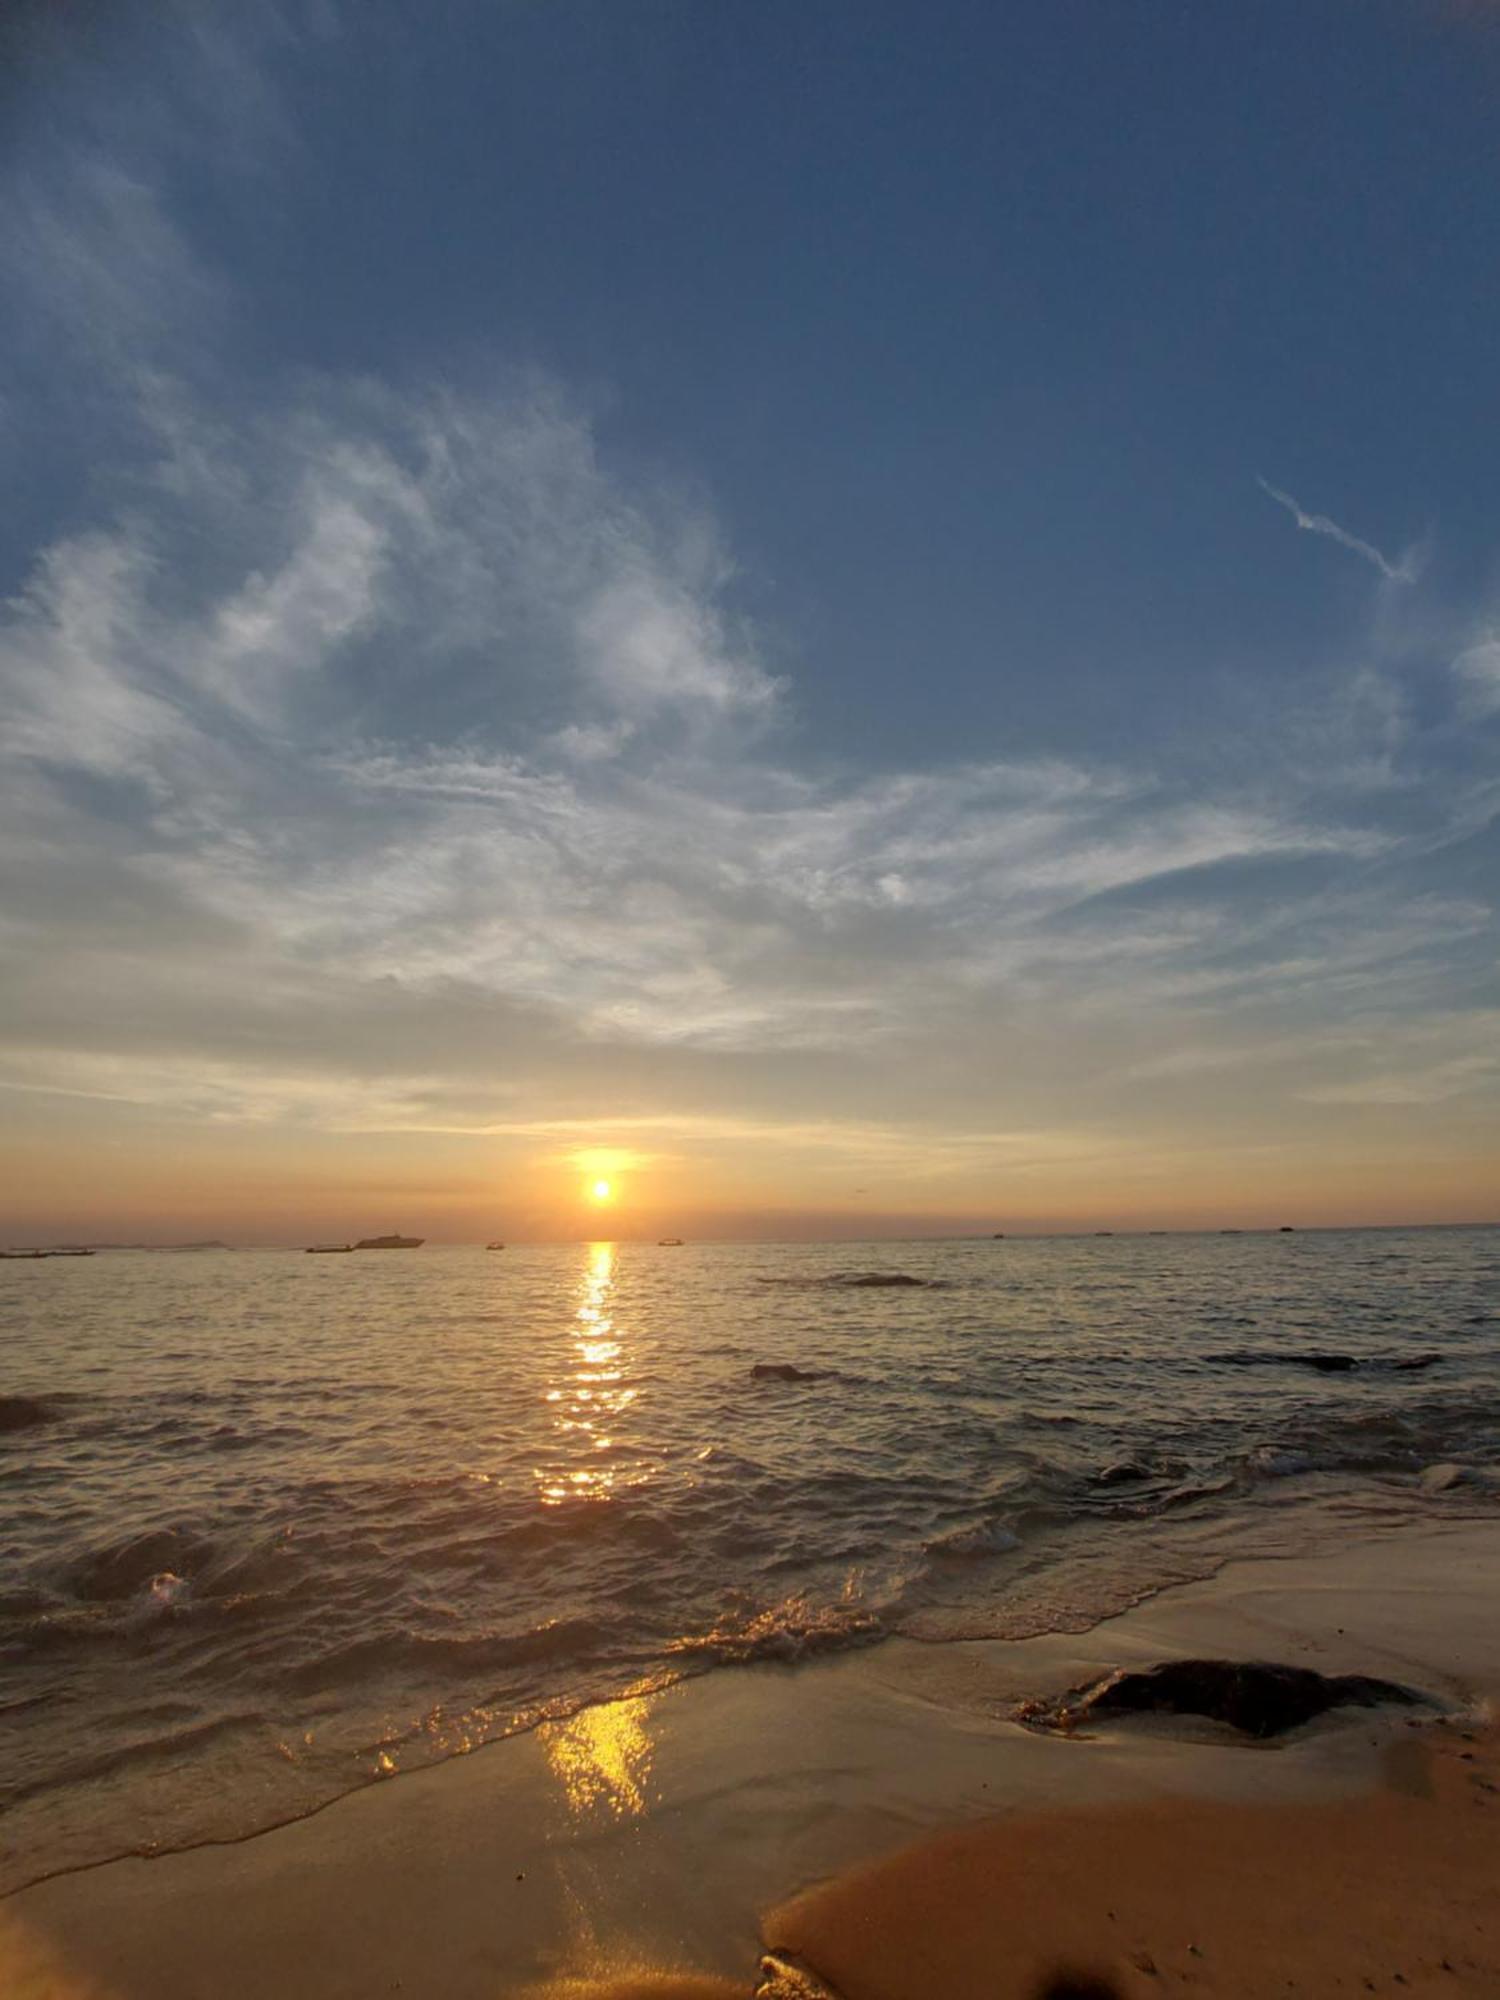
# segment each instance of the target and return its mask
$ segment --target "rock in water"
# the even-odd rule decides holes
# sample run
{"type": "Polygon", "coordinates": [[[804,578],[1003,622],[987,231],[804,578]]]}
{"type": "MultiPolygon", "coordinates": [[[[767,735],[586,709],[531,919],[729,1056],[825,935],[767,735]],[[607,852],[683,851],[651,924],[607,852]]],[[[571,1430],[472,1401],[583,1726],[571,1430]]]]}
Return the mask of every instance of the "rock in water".
{"type": "Polygon", "coordinates": [[[751,1380],[812,1381],[820,1379],[819,1371],[807,1371],[787,1363],[761,1363],[752,1365],[750,1370],[751,1380]]]}
{"type": "Polygon", "coordinates": [[[755,2000],[839,2000],[839,1996],[813,1969],[793,1954],[775,1949],[764,1952],[760,1962],[760,1978],[755,1989],[755,2000]]]}
{"type": "Polygon", "coordinates": [[[1054,1698],[1028,1701],[1015,1710],[1018,1721],[1066,1731],[1095,1716],[1130,1713],[1169,1713],[1199,1715],[1227,1723],[1253,1737],[1266,1739],[1297,1728],[1329,1709],[1342,1706],[1414,1705],[1424,1698],[1403,1686],[1363,1675],[1324,1676],[1314,1670],[1267,1663],[1185,1659],[1140,1671],[1123,1670],[1054,1698]]]}
{"type": "Polygon", "coordinates": [[[34,1427],[54,1420],[55,1412],[41,1401],[25,1396],[2,1396],[0,1400],[0,1433],[15,1431],[34,1427]]]}
{"type": "Polygon", "coordinates": [[[1108,1487],[1141,1481],[1149,1476],[1146,1468],[1134,1462],[1122,1461],[1105,1467],[1094,1476],[1094,1485],[1108,1487]]]}

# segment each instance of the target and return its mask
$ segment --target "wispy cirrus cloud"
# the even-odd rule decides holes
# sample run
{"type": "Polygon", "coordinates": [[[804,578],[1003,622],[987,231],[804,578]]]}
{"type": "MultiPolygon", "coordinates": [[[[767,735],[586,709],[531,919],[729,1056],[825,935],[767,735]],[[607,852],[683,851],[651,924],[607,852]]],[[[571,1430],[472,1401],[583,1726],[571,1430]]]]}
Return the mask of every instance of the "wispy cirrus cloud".
{"type": "Polygon", "coordinates": [[[1308,512],[1289,494],[1259,476],[1257,482],[1265,493],[1289,513],[1300,530],[1329,538],[1376,568],[1388,581],[1406,584],[1414,581],[1417,573],[1415,553],[1411,551],[1394,564],[1373,544],[1351,533],[1327,515],[1308,512]]]}
{"type": "Polygon", "coordinates": [[[1380,765],[1352,759],[1333,787],[1302,766],[1248,767],[1240,786],[1088,759],[1020,756],[863,773],[812,762],[790,726],[789,692],[724,602],[734,573],[704,515],[641,502],[602,466],[589,423],[552,385],[503,381],[485,396],[312,383],[289,408],[211,421],[221,444],[211,461],[145,465],[114,519],[47,547],[4,618],[0,665],[12,730],[11,848],[32,887],[100,868],[101,894],[43,894],[12,932],[22,951],[46,937],[61,983],[88,967],[111,996],[91,1027],[33,971],[26,1079],[34,1084],[41,1019],[98,1051],[116,1033],[122,989],[148,1011],[166,986],[203,996],[196,1028],[180,996],[159,1018],[213,1062],[244,1061],[257,1035],[276,1074],[300,1026],[311,1061],[335,1061],[352,997],[399,991],[422,1005],[380,1012],[364,1061],[418,1081],[404,1115],[422,1123],[430,1023],[491,1005],[503,1039],[542,1019],[553,1042],[685,1052],[725,1064],[916,1046],[938,1021],[1032,1033],[1041,1014],[1096,1034],[1143,1005],[1167,1017],[1212,991],[1221,1005],[1302,1005],[1348,951],[1361,978],[1385,959],[1462,937],[1448,918],[1417,941],[1399,914],[1403,857],[1440,846],[1468,808],[1461,794],[1432,795],[1416,823],[1390,824],[1390,716],[1370,707],[1380,765]],[[282,1026],[250,1032],[223,983],[251,985],[282,1026]],[[140,916],[123,938],[112,914],[124,897],[140,916]]]}
{"type": "Polygon", "coordinates": [[[1500,636],[1492,629],[1486,629],[1463,648],[1454,661],[1454,671],[1466,696],[1467,705],[1483,714],[1500,710],[1500,636]]]}

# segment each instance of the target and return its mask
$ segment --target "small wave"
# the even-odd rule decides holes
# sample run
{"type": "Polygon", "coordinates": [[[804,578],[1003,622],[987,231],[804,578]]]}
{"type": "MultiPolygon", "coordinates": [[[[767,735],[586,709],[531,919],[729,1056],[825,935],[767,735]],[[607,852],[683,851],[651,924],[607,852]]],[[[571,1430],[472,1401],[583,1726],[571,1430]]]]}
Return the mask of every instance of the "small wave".
{"type": "Polygon", "coordinates": [[[82,1786],[141,1767],[188,1761],[205,1748],[225,1737],[240,1736],[265,1729],[267,1718],[257,1710],[202,1718],[157,1736],[124,1741],[114,1745],[88,1748],[83,1754],[39,1776],[7,1784],[0,1799],[7,1810],[33,1796],[68,1786],[82,1786]]]}
{"type": "MultiPolygon", "coordinates": [[[[1095,1507],[1092,1511],[1114,1519],[1141,1519],[1152,1518],[1167,1512],[1219,1497],[1234,1486],[1234,1479],[1227,1473],[1224,1477],[1182,1481],[1158,1488],[1138,1498],[1112,1498],[1095,1507]]],[[[1140,1488],[1130,1490],[1139,1494],[1140,1488]]]]}
{"type": "Polygon", "coordinates": [[[1486,1468],[1451,1462],[1429,1465],[1420,1473],[1418,1483],[1426,1492],[1439,1493],[1465,1489],[1489,1491],[1494,1485],[1493,1477],[1486,1468]]]}
{"type": "Polygon", "coordinates": [[[927,1556],[943,1559],[962,1559],[995,1555],[1014,1551],[1022,1546],[1022,1539],[1014,1530],[999,1522],[982,1522],[949,1530],[926,1541],[923,1546],[927,1556]]]}
{"type": "Polygon", "coordinates": [[[725,1616],[709,1631],[673,1640],[666,1649],[671,1655],[695,1657],[710,1663],[741,1664],[756,1661],[791,1661],[874,1643],[885,1635],[885,1625],[872,1609],[851,1605],[819,1606],[800,1594],[772,1607],[725,1616]]]}
{"type": "Polygon", "coordinates": [[[498,1534],[481,1520],[478,1524],[485,1531],[479,1540],[471,1532],[443,1547],[441,1553],[466,1559],[480,1555],[486,1567],[502,1572],[517,1552],[550,1551],[575,1541],[587,1548],[610,1539],[659,1553],[669,1552],[679,1544],[681,1537],[673,1523],[658,1513],[610,1499],[580,1497],[537,1509],[531,1517],[498,1534]]]}
{"type": "Polygon", "coordinates": [[[213,1453],[234,1452],[302,1442],[308,1433],[300,1426],[289,1424],[270,1425],[257,1429],[241,1429],[229,1424],[222,1424],[203,1438],[203,1447],[213,1453]]]}
{"type": "Polygon", "coordinates": [[[236,1598],[283,1584],[292,1547],[292,1535],[288,1527],[250,1542],[224,1540],[173,1525],[139,1531],[85,1552],[67,1564],[60,1580],[70,1596],[88,1605],[109,1605],[144,1600],[161,1605],[184,1600],[190,1584],[195,1598],[236,1598]]]}
{"type": "Polygon", "coordinates": [[[1270,1478],[1297,1476],[1317,1469],[1315,1459],[1305,1451],[1281,1450],[1263,1445],[1249,1453],[1248,1463],[1255,1474],[1270,1478]]]}
{"type": "Polygon", "coordinates": [[[414,1671],[425,1674],[434,1670],[489,1673],[516,1665],[564,1661],[575,1666],[599,1652],[606,1629],[593,1619],[554,1619],[512,1635],[484,1633],[458,1637],[407,1629],[363,1636],[292,1668],[286,1678],[303,1689],[333,1688],[414,1671]]]}
{"type": "Polygon", "coordinates": [[[149,1590],[153,1579],[164,1572],[183,1576],[202,1566],[212,1546],[206,1540],[173,1526],[139,1531],[86,1553],[69,1566],[66,1579],[76,1597],[87,1603],[110,1603],[134,1598],[149,1590]]]}

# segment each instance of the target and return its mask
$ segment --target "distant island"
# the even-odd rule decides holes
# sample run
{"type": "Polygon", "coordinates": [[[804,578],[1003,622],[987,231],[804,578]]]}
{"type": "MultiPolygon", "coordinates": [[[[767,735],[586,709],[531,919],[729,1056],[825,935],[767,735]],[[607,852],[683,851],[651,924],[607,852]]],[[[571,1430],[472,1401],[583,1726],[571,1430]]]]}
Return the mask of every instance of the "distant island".
{"type": "Polygon", "coordinates": [[[11,1251],[0,1254],[60,1256],[93,1254],[97,1252],[167,1252],[176,1253],[206,1251],[226,1251],[235,1247],[218,1240],[160,1244],[103,1242],[88,1244],[64,1244],[36,1250],[11,1251]]]}

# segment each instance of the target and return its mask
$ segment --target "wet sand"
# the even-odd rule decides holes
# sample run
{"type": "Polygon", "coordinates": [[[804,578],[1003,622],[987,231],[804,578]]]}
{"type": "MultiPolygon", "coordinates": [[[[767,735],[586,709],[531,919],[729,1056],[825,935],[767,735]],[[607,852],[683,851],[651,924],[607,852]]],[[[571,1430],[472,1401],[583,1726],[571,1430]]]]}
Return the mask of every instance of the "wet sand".
{"type": "Polygon", "coordinates": [[[762,1942],[796,1950],[847,2000],[1031,1993],[1041,1969],[1062,1961],[1106,1970],[1126,1993],[1499,1992],[1500,1759],[1480,1706],[1500,1689],[1500,1523],[1415,1532],[1326,1559],[1238,1564],[1077,1636],[927,1646],[899,1642],[794,1668],[748,1667],[622,1701],[350,1796],[314,1817],[237,1844],[120,1862],[35,1884],[0,1904],[0,1990],[32,2000],[302,2000],[398,1993],[406,2000],[485,2000],[535,1987],[559,1996],[598,1986],[656,1996],[749,1993],[762,1942]],[[1401,1711],[1339,1713],[1276,1745],[1252,1745],[1213,1724],[1123,1720],[1072,1739],[1037,1735],[1010,1720],[1011,1703],[1114,1666],[1208,1653],[1379,1674],[1431,1691],[1451,1714],[1417,1728],[1401,1711]]]}

